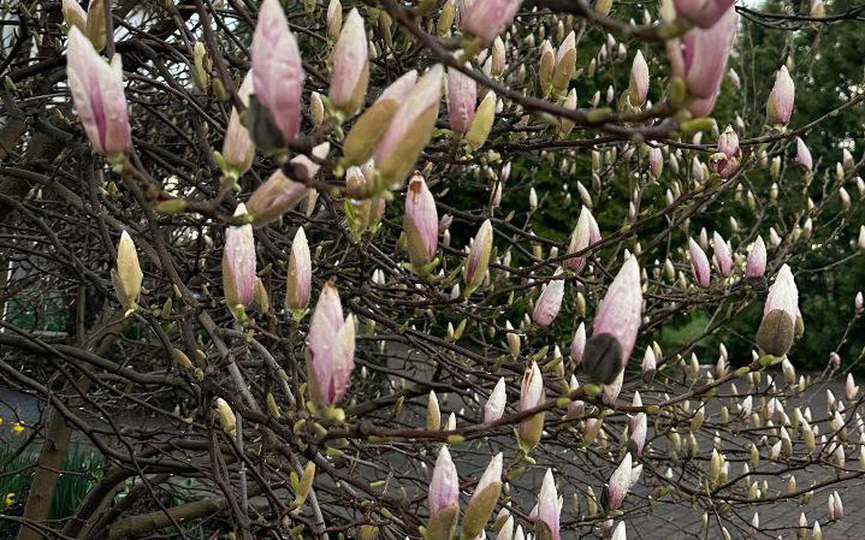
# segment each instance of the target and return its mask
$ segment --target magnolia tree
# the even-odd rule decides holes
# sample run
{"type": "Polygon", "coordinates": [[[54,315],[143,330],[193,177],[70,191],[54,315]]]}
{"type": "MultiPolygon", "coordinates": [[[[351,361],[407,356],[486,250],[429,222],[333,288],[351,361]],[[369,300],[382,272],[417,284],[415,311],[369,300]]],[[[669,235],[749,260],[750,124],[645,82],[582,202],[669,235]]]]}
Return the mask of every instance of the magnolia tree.
{"type": "Polygon", "coordinates": [[[864,401],[839,348],[861,330],[862,294],[827,308],[849,321],[835,348],[822,351],[825,371],[798,374],[797,341],[821,320],[804,320],[797,280],[814,271],[844,273],[862,265],[865,229],[856,218],[865,188],[852,139],[841,136],[825,155],[811,155],[806,136],[865,102],[861,81],[838,90],[842,103],[819,117],[797,116],[795,93],[813,78],[795,64],[795,39],[770,52],[773,72],[730,69],[748,50],[742,35],[755,25],[781,34],[856,23],[863,10],[822,4],[760,12],[725,0],[666,0],[658,4],[542,0],[370,1],[366,4],[192,1],[157,2],[22,3],[8,15],[3,37],[2,254],[4,269],[1,372],[6,386],[39,399],[39,416],[14,418],[13,453],[35,455],[32,466],[9,473],[29,478],[28,490],[5,494],[6,516],[20,538],[425,538],[429,540],[695,537],[820,538],[845,518],[841,493],[865,474],[864,401]],[[69,517],[50,513],[70,440],[94,450],[102,463],[69,517]],[[820,269],[805,264],[815,252],[830,260],[820,269]]]}

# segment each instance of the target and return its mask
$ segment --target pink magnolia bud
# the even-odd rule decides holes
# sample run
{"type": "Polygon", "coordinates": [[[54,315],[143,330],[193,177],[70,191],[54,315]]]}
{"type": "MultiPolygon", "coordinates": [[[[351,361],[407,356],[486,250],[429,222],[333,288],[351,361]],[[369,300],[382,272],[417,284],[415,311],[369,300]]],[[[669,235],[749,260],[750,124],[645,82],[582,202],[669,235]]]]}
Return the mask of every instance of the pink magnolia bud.
{"type": "Polygon", "coordinates": [[[797,325],[797,321],[800,317],[798,302],[798,292],[793,275],[788,265],[784,264],[779,271],[775,281],[770,288],[764,308],[763,318],[757,333],[757,345],[766,353],[778,357],[784,356],[789,350],[792,345],[797,325]]]}
{"type": "Polygon", "coordinates": [[[302,200],[307,191],[306,185],[299,182],[295,182],[287,178],[281,170],[277,170],[270,176],[266,182],[257,188],[248,201],[249,210],[252,215],[255,226],[259,227],[278,219],[281,215],[295,206],[302,200]]]}
{"type": "Polygon", "coordinates": [[[466,9],[460,20],[460,26],[463,31],[481,39],[482,45],[487,46],[511,24],[523,0],[474,0],[466,9]]]}
{"type": "Polygon", "coordinates": [[[706,29],[712,28],[731,7],[736,0],[676,0],[674,2],[677,15],[682,18],[701,28],[706,29]]]}
{"type": "Polygon", "coordinates": [[[728,9],[717,23],[709,29],[695,28],[680,39],[672,39],[667,42],[667,51],[674,74],[682,78],[690,95],[697,99],[691,108],[692,114],[704,115],[711,112],[721,83],[737,28],[738,16],[734,9],[728,9]]]}
{"type": "Polygon", "coordinates": [[[714,171],[723,179],[730,178],[739,168],[742,154],[740,149],[738,136],[731,126],[727,126],[726,130],[718,137],[718,152],[714,154],[710,157],[710,163],[714,171]]]}
{"type": "Polygon", "coordinates": [[[773,125],[786,126],[789,122],[793,109],[795,94],[795,86],[786,66],[782,65],[776,76],[774,86],[769,96],[767,104],[767,110],[768,124],[773,125]]]}
{"type": "Polygon", "coordinates": [[[689,239],[689,249],[691,260],[693,275],[698,285],[702,287],[709,287],[710,281],[710,268],[708,259],[704,251],[696,241],[689,239]]]}
{"type": "Polygon", "coordinates": [[[499,420],[503,414],[507,403],[506,386],[505,378],[501,377],[498,381],[484,407],[484,423],[493,422],[499,420]]]}
{"type": "Polygon", "coordinates": [[[439,223],[435,201],[422,176],[416,174],[410,181],[408,186],[403,224],[406,235],[407,244],[411,262],[417,271],[420,271],[434,259],[437,250],[439,223]]]}
{"type": "Polygon", "coordinates": [[[630,75],[630,84],[629,88],[631,104],[636,107],[641,107],[646,102],[649,86],[649,72],[647,64],[641,51],[638,51],[634,59],[630,75]]]}
{"type": "Polygon", "coordinates": [[[285,304],[286,309],[292,311],[304,310],[308,305],[310,297],[312,273],[310,252],[306,236],[303,227],[299,227],[292,242],[292,246],[288,264],[285,304]]]}
{"type": "Polygon", "coordinates": [[[813,166],[813,158],[807,146],[801,138],[797,137],[797,150],[796,161],[802,168],[811,173],[813,166]]]}
{"type": "Polygon", "coordinates": [[[477,99],[477,85],[474,79],[451,67],[447,75],[447,106],[451,131],[467,134],[474,118],[477,99]]]}
{"type": "Polygon", "coordinates": [[[477,538],[479,534],[484,539],[483,530],[498,500],[501,491],[502,481],[503,455],[501,452],[492,458],[480,479],[468,504],[462,523],[461,533],[463,538],[477,538]]]}
{"type": "Polygon", "coordinates": [[[736,90],[741,90],[741,78],[737,72],[734,68],[730,68],[728,72],[728,76],[730,79],[731,83],[736,90]]]}
{"type": "Polygon", "coordinates": [[[855,297],[854,304],[854,310],[857,315],[861,314],[863,310],[863,295],[862,291],[858,291],[855,297]]]}
{"type": "MultiPolygon", "coordinates": [[[[601,240],[601,237],[597,222],[589,209],[583,205],[577,224],[572,233],[567,253],[569,255],[578,253],[601,240]]],[[[565,264],[575,272],[579,273],[585,265],[585,258],[581,257],[571,257],[565,260],[565,264]]]]}
{"type": "Polygon", "coordinates": [[[98,54],[91,43],[77,27],[73,27],[69,33],[67,56],[67,74],[72,95],[78,115],[87,136],[94,150],[109,156],[119,154],[128,149],[131,143],[130,129],[119,55],[114,55],[111,65],[98,54]]]}
{"type": "Polygon", "coordinates": [[[369,78],[368,47],[363,19],[355,7],[349,14],[341,31],[333,52],[333,70],[328,96],[331,102],[336,109],[348,115],[354,114],[362,105],[365,97],[369,78]]]}
{"type": "MultiPolygon", "coordinates": [[[[256,275],[256,256],[252,224],[247,223],[239,226],[229,226],[225,232],[225,241],[222,262],[223,285],[226,304],[232,309],[239,305],[249,306],[254,299],[256,275]]],[[[247,214],[245,205],[239,204],[234,214],[236,218],[247,214]]]]}
{"type": "Polygon", "coordinates": [[[848,373],[845,383],[845,396],[848,401],[854,401],[859,391],[859,387],[855,384],[855,380],[852,373],[848,373]]]}
{"type": "Polygon", "coordinates": [[[463,274],[463,279],[466,286],[465,296],[470,295],[483,281],[488,266],[492,248],[493,230],[490,220],[486,220],[482,225],[475,237],[470,249],[463,274]]]}
{"type": "Polygon", "coordinates": [[[328,37],[335,40],[341,31],[342,23],[342,6],[340,0],[331,0],[329,1],[326,13],[326,32],[328,37]]]}
{"type": "MultiPolygon", "coordinates": [[[[296,39],[289,29],[285,15],[278,0],[264,0],[261,5],[251,47],[251,56],[253,76],[253,89],[255,98],[268,112],[270,122],[280,133],[284,143],[292,143],[297,136],[301,117],[301,95],[304,77],[301,59],[296,39]]],[[[250,126],[250,130],[254,135],[258,129],[250,126]]]]}
{"type": "Polygon", "coordinates": [[[629,489],[632,469],[632,458],[630,453],[627,453],[623,460],[610,477],[609,483],[605,485],[605,493],[604,502],[607,512],[617,511],[620,508],[629,489]]]}
{"type": "Polygon", "coordinates": [[[418,156],[431,137],[438,113],[443,75],[443,68],[441,64],[436,64],[420,78],[412,91],[405,99],[391,120],[374,153],[376,168],[383,179],[389,184],[397,184],[402,182],[416,162],[418,156]]]}
{"type": "Polygon", "coordinates": [[[646,439],[647,433],[647,413],[639,412],[631,419],[629,432],[630,432],[629,444],[632,450],[637,456],[641,456],[642,454],[646,439]]]}
{"type": "Polygon", "coordinates": [[[570,348],[570,356],[576,365],[579,365],[582,361],[584,354],[586,343],[586,336],[585,323],[581,322],[574,334],[570,348]]]}
{"type": "Polygon", "coordinates": [[[583,360],[584,369],[594,381],[604,384],[611,384],[627,364],[634,346],[641,321],[642,297],[640,278],[640,268],[635,256],[631,256],[623,265],[614,279],[602,301],[592,325],[591,336],[587,341],[583,360]]]}
{"type": "Polygon", "coordinates": [[[492,61],[491,66],[491,75],[497,77],[503,75],[506,65],[506,51],[504,43],[501,37],[496,37],[493,43],[491,57],[492,61]]]}
{"type": "MultiPolygon", "coordinates": [[[[544,384],[542,374],[536,363],[530,360],[526,368],[521,385],[521,391],[519,403],[519,410],[524,411],[532,409],[542,404],[545,398],[544,384]]],[[[544,413],[538,413],[521,422],[518,429],[519,444],[526,453],[536,446],[540,440],[544,422],[544,413]]]]}
{"type": "Polygon", "coordinates": [[[746,277],[751,278],[760,278],[764,276],[766,270],[767,254],[765,244],[761,236],[758,236],[749,252],[746,264],[746,277]]]}
{"type": "Polygon", "coordinates": [[[355,326],[353,314],[343,319],[343,313],[338,291],[333,282],[327,282],[320,294],[309,327],[307,339],[307,365],[310,382],[311,395],[316,404],[322,407],[337,404],[345,394],[354,365],[355,339],[355,326]]]}
{"type": "Polygon", "coordinates": [[[648,154],[649,169],[651,176],[655,179],[659,179],[663,171],[664,163],[663,151],[658,147],[650,147],[648,154]]]}
{"type": "Polygon", "coordinates": [[[624,380],[624,370],[621,370],[611,383],[602,385],[603,394],[602,394],[601,398],[604,403],[608,405],[613,406],[621,392],[624,380]]]}
{"type": "MultiPolygon", "coordinates": [[[[238,177],[242,175],[251,167],[255,153],[255,147],[246,128],[240,120],[240,116],[236,108],[232,108],[223,146],[222,155],[229,170],[238,177]]],[[[248,107],[249,97],[252,90],[252,73],[250,70],[246,75],[237,92],[239,98],[244,105],[248,107]]]]}
{"type": "Polygon", "coordinates": [[[439,235],[444,234],[449,228],[453,222],[453,216],[449,214],[446,214],[440,218],[438,225],[438,231],[439,235]]]}
{"type": "Polygon", "coordinates": [[[713,258],[715,262],[718,273],[723,277],[727,277],[731,274],[733,261],[731,249],[729,245],[719,233],[715,232],[713,233],[714,249],[714,254],[713,258]]]}
{"type": "Polygon", "coordinates": [[[417,74],[416,70],[411,70],[400,77],[384,90],[374,104],[359,116],[344,142],[344,155],[348,163],[354,165],[360,165],[366,163],[371,158],[376,147],[390,124],[391,120],[401,105],[412,91],[416,84],[417,74]]]}
{"type": "Polygon", "coordinates": [[[429,530],[434,528],[447,533],[443,538],[450,538],[455,527],[459,503],[459,479],[456,469],[446,445],[442,445],[437,458],[429,488],[428,503],[430,517],[429,530]]]}
{"type": "MultiPolygon", "coordinates": [[[[553,321],[559,312],[564,294],[565,283],[563,279],[554,279],[546,285],[536,303],[533,312],[533,321],[540,326],[549,326],[553,321]]],[[[560,274],[560,268],[556,273],[560,274]]]]}
{"type": "Polygon", "coordinates": [[[545,532],[538,537],[543,538],[547,538],[551,540],[560,540],[560,509],[558,501],[558,496],[553,475],[551,469],[547,469],[542,484],[538,497],[537,512],[537,523],[545,532]]]}
{"type": "Polygon", "coordinates": [[[643,361],[641,365],[642,379],[651,381],[657,369],[657,359],[654,350],[650,347],[648,347],[645,352],[643,361]]]}

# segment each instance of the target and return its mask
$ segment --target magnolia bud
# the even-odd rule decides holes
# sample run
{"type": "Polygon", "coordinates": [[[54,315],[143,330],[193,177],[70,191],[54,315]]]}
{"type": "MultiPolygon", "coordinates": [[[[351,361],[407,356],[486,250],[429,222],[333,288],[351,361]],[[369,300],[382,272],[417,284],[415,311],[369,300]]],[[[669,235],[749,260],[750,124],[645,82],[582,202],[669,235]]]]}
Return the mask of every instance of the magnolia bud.
{"type": "Polygon", "coordinates": [[[300,124],[301,97],[304,75],[300,54],[296,40],[289,28],[284,12],[277,0],[264,0],[261,6],[251,48],[254,99],[248,112],[248,126],[256,145],[266,151],[278,149],[286,143],[293,142],[297,136],[300,124]],[[258,104],[264,107],[258,111],[258,104]]]}
{"type": "Polygon", "coordinates": [[[491,221],[485,220],[475,237],[470,249],[463,273],[463,280],[466,286],[463,294],[467,297],[476,289],[480,286],[483,281],[489,262],[492,248],[493,232],[491,221]]]}
{"type": "Polygon", "coordinates": [[[288,263],[286,295],[284,304],[287,310],[297,312],[306,308],[310,298],[312,273],[310,252],[304,230],[301,226],[295,234],[288,263]]]}
{"type": "Polygon", "coordinates": [[[649,86],[649,72],[647,64],[641,51],[638,51],[634,59],[630,75],[629,90],[629,95],[632,105],[636,107],[641,107],[646,102],[649,86]]]}
{"type": "Polygon", "coordinates": [[[474,538],[481,534],[498,500],[501,491],[502,479],[503,453],[498,453],[490,462],[480,479],[468,504],[463,518],[461,534],[466,538],[474,538]]]}
{"type": "Polygon", "coordinates": [[[216,403],[217,410],[222,427],[225,432],[233,437],[236,435],[236,430],[237,424],[235,415],[228,403],[221,398],[217,398],[216,403]]]}
{"type": "Polygon", "coordinates": [[[334,107],[345,114],[350,115],[356,112],[362,105],[365,97],[369,78],[368,49],[363,19],[355,7],[349,14],[341,31],[332,55],[333,71],[328,96],[334,107]]]}
{"type": "MultiPolygon", "coordinates": [[[[111,64],[98,54],[92,43],[76,26],[70,30],[67,54],[67,73],[70,88],[77,113],[91,145],[95,151],[111,156],[124,152],[131,144],[130,130],[119,55],[114,55],[111,64]]],[[[91,12],[87,19],[96,15],[91,12]]]]}
{"type": "Polygon", "coordinates": [[[123,308],[127,310],[134,309],[137,305],[143,279],[143,275],[134,243],[128,233],[124,230],[121,234],[117,249],[117,260],[116,269],[112,269],[111,276],[117,298],[123,308]]]}
{"type": "Polygon", "coordinates": [[[776,75],[775,83],[768,100],[767,109],[768,123],[771,125],[786,126],[789,122],[792,113],[794,101],[795,89],[794,83],[788,71],[786,66],[782,66],[776,75]]]}
{"type": "Polygon", "coordinates": [[[385,187],[402,182],[416,162],[418,156],[431,137],[437,119],[444,70],[440,64],[436,64],[425,74],[421,77],[393,115],[392,119],[383,134],[375,149],[375,162],[379,175],[387,183],[385,187]]]}
{"type": "Polygon", "coordinates": [[[495,117],[496,100],[496,96],[494,92],[490,91],[486,95],[477,109],[471,121],[470,127],[465,137],[465,141],[466,145],[471,152],[479,149],[485,144],[493,125],[495,117]]]}
{"type": "Polygon", "coordinates": [[[326,14],[326,32],[329,39],[336,39],[340,33],[342,25],[342,6],[340,0],[330,0],[326,14]]]}
{"type": "MultiPolygon", "coordinates": [[[[519,406],[520,411],[532,409],[543,403],[545,396],[543,378],[539,368],[534,361],[530,361],[526,368],[522,382],[519,406]]],[[[527,453],[537,445],[540,440],[544,423],[544,413],[540,412],[519,423],[518,436],[520,446],[524,453],[527,453]]]]}
{"type": "MultiPolygon", "coordinates": [[[[229,119],[222,151],[222,155],[227,166],[229,172],[238,177],[244,174],[251,167],[255,152],[255,147],[246,128],[241,122],[239,113],[236,108],[233,108],[229,119]]],[[[252,73],[248,72],[237,92],[238,97],[244,105],[248,106],[250,94],[253,82],[252,73]]]]}

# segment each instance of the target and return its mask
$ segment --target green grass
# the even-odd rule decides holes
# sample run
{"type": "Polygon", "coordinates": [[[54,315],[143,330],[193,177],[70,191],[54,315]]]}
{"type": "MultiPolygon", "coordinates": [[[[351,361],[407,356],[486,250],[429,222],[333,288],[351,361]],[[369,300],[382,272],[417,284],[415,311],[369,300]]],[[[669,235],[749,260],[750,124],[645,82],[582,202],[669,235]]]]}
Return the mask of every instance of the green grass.
{"type": "MultiPolygon", "coordinates": [[[[100,457],[91,452],[83,450],[76,445],[69,453],[63,464],[52,501],[50,516],[52,520],[63,519],[73,514],[78,505],[101,475],[102,462],[100,457]]],[[[2,441],[0,445],[0,470],[5,471],[0,474],[0,505],[4,505],[2,500],[10,493],[14,493],[14,505],[24,505],[33,475],[33,466],[38,458],[38,453],[26,451],[16,456],[18,447],[15,441],[2,441]]]]}

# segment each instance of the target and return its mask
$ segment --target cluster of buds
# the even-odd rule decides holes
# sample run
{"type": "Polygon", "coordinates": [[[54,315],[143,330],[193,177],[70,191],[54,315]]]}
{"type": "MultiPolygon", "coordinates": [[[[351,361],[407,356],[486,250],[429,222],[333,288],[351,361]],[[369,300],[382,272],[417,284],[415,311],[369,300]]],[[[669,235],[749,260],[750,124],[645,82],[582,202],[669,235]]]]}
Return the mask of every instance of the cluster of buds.
{"type": "Polygon", "coordinates": [[[567,92],[569,84],[576,71],[576,34],[572,30],[564,39],[557,50],[553,47],[549,40],[545,40],[541,46],[541,55],[539,69],[539,84],[542,96],[552,95],[561,99],[567,92]]]}
{"type": "MultiPolygon", "coordinates": [[[[428,507],[430,516],[426,528],[426,538],[433,540],[449,540],[453,535],[457,525],[459,510],[459,477],[447,446],[443,445],[440,449],[433,471],[428,493],[428,507]]],[[[498,501],[502,487],[503,454],[499,453],[492,458],[478,482],[466,508],[462,523],[461,538],[472,539],[481,535],[498,501]]]]}
{"type": "MultiPolygon", "coordinates": [[[[385,211],[386,203],[384,197],[371,196],[359,198],[347,198],[344,205],[348,224],[355,242],[359,241],[363,233],[367,231],[373,233],[377,230],[385,211]]],[[[364,167],[351,166],[346,172],[346,185],[350,193],[366,193],[368,185],[373,183],[374,170],[372,162],[368,162],[364,167]]]]}
{"type": "Polygon", "coordinates": [[[728,179],[739,169],[742,157],[738,136],[731,126],[727,126],[724,132],[719,136],[717,146],[718,152],[709,157],[709,162],[712,169],[721,179],[728,179]]]}
{"type": "Polygon", "coordinates": [[[347,136],[344,145],[344,162],[349,165],[362,165],[374,157],[376,172],[373,181],[367,187],[367,194],[376,194],[404,181],[432,134],[438,114],[444,70],[440,64],[436,64],[418,79],[415,71],[408,72],[384,90],[376,102],[360,116],[347,136]]]}

